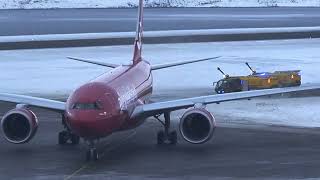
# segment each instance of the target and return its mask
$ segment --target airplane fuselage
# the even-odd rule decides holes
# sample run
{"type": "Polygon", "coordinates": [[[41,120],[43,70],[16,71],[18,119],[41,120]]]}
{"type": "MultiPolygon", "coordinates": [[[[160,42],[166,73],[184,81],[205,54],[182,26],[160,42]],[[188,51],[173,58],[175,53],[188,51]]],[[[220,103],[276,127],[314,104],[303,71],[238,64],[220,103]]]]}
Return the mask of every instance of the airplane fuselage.
{"type": "Polygon", "coordinates": [[[130,118],[135,106],[147,103],[152,92],[153,79],[149,62],[145,61],[140,61],[132,65],[126,66],[120,66],[108,72],[81,86],[74,91],[67,100],[66,107],[65,119],[68,126],[72,132],[86,139],[94,139],[104,137],[116,131],[124,130],[136,127],[142,123],[145,119],[134,119],[130,118]]]}

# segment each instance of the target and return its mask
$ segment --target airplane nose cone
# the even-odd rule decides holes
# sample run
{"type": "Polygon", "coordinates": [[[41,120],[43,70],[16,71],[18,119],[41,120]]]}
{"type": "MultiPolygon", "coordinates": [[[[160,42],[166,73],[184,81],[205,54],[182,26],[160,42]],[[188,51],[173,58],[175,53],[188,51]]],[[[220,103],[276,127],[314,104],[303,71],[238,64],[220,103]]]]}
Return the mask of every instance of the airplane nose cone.
{"type": "Polygon", "coordinates": [[[69,127],[73,132],[80,136],[84,138],[99,138],[104,137],[116,131],[122,126],[125,121],[123,115],[120,115],[120,106],[118,100],[119,98],[117,92],[112,88],[100,82],[90,82],[80,87],[73,92],[68,99],[66,105],[66,115],[67,119],[66,120],[69,127]]]}
{"type": "Polygon", "coordinates": [[[113,116],[108,116],[108,114],[103,112],[97,113],[96,111],[95,114],[87,112],[72,112],[74,113],[69,113],[67,121],[69,126],[70,126],[71,130],[80,136],[86,138],[97,138],[106,136],[110,134],[120,128],[121,125],[119,117],[113,116]]]}

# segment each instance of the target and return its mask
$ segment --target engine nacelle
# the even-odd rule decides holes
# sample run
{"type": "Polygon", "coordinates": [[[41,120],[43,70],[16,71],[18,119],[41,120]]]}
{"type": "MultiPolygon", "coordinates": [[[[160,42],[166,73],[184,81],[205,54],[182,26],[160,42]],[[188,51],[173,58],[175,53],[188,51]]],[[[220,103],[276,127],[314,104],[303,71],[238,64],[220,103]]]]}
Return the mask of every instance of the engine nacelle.
{"type": "Polygon", "coordinates": [[[17,108],[10,111],[4,115],[1,121],[1,126],[5,136],[6,140],[10,142],[15,144],[19,144],[26,143],[32,139],[35,134],[37,130],[38,125],[38,121],[36,116],[31,110],[24,108],[17,108]]]}
{"type": "Polygon", "coordinates": [[[206,142],[212,138],[214,131],[216,126],[214,117],[213,116],[210,112],[203,108],[191,108],[185,112],[180,121],[180,132],[183,138],[188,142],[195,144],[201,144],[206,142]]]}

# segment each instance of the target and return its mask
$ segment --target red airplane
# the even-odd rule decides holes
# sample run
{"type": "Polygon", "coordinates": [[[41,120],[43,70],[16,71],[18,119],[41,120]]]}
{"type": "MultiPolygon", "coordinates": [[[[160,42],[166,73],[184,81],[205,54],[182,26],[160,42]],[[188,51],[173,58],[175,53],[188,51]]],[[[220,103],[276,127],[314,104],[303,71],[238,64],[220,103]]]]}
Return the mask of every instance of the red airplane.
{"type": "Polygon", "coordinates": [[[163,124],[164,130],[158,132],[157,139],[158,144],[168,143],[173,144],[177,144],[177,135],[176,131],[170,129],[170,112],[181,109],[187,109],[180,120],[179,130],[183,138],[187,141],[194,144],[200,144],[210,140],[213,135],[216,125],[214,117],[206,108],[207,104],[241,99],[245,99],[262,96],[308,90],[319,89],[320,85],[312,86],[305,86],[290,88],[272,89],[204,96],[163,102],[157,102],[151,103],[149,99],[153,89],[153,79],[152,72],[161,69],[186,64],[214,59],[218,57],[158,65],[152,65],[141,57],[143,28],[143,0],[139,0],[137,31],[134,46],[134,52],[132,64],[128,65],[119,65],[76,58],[68,58],[75,60],[107,67],[115,68],[76,89],[65,102],[14,94],[0,93],[0,101],[16,103],[16,108],[8,112],[2,117],[1,126],[7,141],[16,144],[21,144],[29,142],[36,133],[38,126],[38,120],[36,115],[31,109],[31,107],[39,107],[55,111],[61,113],[64,130],[60,132],[58,140],[61,145],[68,143],[79,144],[80,137],[84,139],[88,144],[88,149],[85,156],[87,160],[97,160],[99,155],[95,147],[97,140],[108,136],[113,133],[134,128],[142,124],[149,117],[154,117],[163,124]],[[164,121],[159,120],[162,114],[164,117],[164,121]]]}

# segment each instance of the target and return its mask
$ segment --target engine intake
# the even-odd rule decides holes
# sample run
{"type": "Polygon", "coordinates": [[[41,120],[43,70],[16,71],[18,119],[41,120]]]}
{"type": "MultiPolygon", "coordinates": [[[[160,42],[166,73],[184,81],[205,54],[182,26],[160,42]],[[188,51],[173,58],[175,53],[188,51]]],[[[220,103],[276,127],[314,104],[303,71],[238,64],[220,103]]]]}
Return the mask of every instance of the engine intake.
{"type": "Polygon", "coordinates": [[[187,110],[182,117],[180,121],[180,132],[183,138],[188,142],[195,144],[201,144],[206,142],[212,138],[214,132],[215,126],[216,128],[215,120],[212,114],[205,109],[203,108],[194,108],[187,110]]]}
{"type": "Polygon", "coordinates": [[[5,136],[6,140],[10,142],[15,144],[19,144],[26,143],[32,139],[35,134],[37,130],[38,125],[38,121],[36,116],[32,111],[25,108],[17,108],[10,111],[4,115],[1,121],[1,126],[5,136]]]}

